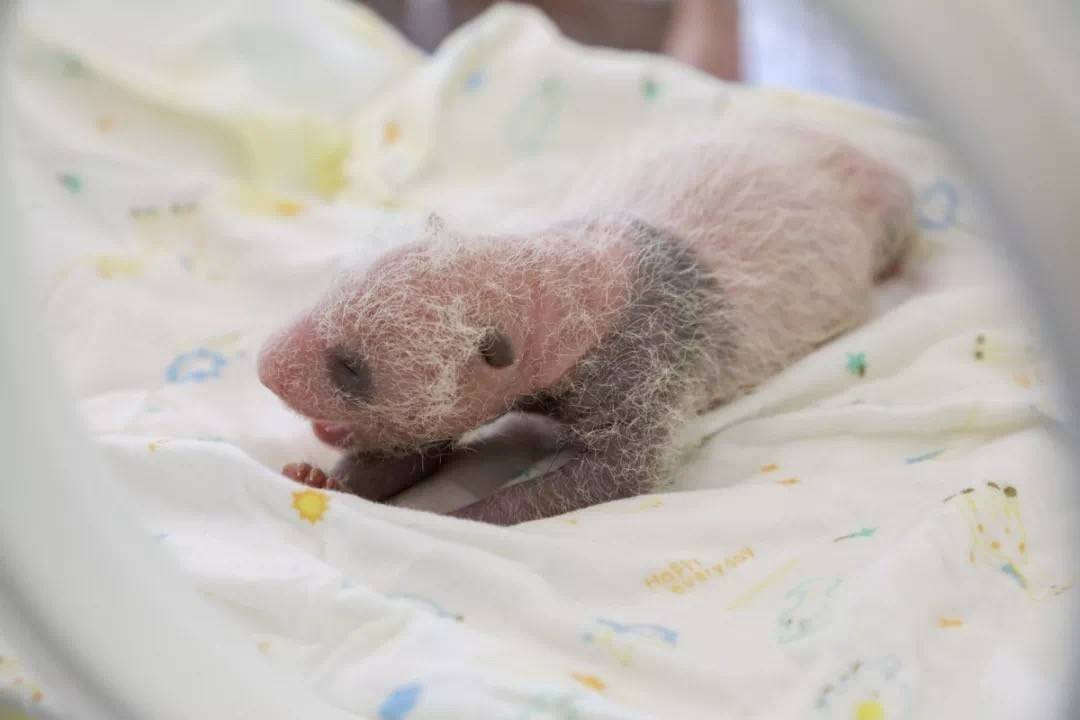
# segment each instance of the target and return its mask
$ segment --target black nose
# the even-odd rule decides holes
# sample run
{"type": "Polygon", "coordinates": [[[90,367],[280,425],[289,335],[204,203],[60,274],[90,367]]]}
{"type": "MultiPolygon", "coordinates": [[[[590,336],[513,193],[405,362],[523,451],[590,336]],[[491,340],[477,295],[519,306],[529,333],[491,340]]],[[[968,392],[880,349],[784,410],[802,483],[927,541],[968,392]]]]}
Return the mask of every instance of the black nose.
{"type": "Polygon", "coordinates": [[[328,352],[327,365],[330,380],[333,385],[343,393],[353,399],[360,400],[365,400],[369,398],[372,387],[371,372],[366,362],[361,358],[346,350],[337,349],[328,352]]]}

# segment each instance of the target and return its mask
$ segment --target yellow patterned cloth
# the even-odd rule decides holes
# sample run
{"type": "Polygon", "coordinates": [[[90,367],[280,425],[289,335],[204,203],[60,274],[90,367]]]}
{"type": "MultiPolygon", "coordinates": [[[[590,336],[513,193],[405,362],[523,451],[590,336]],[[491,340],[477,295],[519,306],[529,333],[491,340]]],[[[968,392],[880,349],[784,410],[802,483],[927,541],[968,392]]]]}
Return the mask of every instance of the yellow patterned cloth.
{"type": "MultiPolygon", "coordinates": [[[[36,3],[23,15],[14,70],[18,140],[14,157],[21,218],[40,276],[50,331],[86,416],[154,542],[267,659],[305,679],[313,693],[360,717],[399,720],[436,718],[603,719],[1051,717],[1071,674],[1066,659],[1077,561],[1069,539],[1079,507],[1066,479],[1048,367],[985,245],[971,188],[913,122],[825,99],[726,86],[658,57],[584,49],[564,40],[538,13],[499,6],[459,32],[427,59],[360,7],[323,1],[244,4],[127,0],[111,3],[36,3]],[[917,192],[923,237],[903,275],[879,292],[873,322],[823,348],[753,394],[686,429],[693,453],[670,492],[617,502],[513,529],[480,526],[293,485],[276,472],[287,461],[331,462],[332,454],[256,380],[254,357],[265,335],[321,292],[338,271],[410,238],[431,207],[457,208],[459,222],[516,208],[543,217],[584,161],[602,162],[640,134],[694,133],[727,113],[786,115],[837,130],[905,168],[917,192]]],[[[0,646],[0,693],[25,707],[50,704],[50,692],[0,646]]],[[[402,504],[441,508],[471,499],[468,478],[417,487],[402,504]]]]}

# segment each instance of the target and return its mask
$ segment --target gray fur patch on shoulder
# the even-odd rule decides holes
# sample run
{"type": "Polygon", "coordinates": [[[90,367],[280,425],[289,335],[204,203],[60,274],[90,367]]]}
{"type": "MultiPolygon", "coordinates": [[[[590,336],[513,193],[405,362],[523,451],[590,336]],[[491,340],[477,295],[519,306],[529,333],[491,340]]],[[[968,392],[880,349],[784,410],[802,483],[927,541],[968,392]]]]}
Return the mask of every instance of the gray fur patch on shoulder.
{"type": "Polygon", "coordinates": [[[635,248],[635,271],[630,300],[608,334],[553,393],[560,399],[560,414],[579,443],[597,460],[607,465],[616,481],[632,487],[631,493],[647,491],[670,470],[672,436],[679,423],[692,414],[717,363],[722,362],[735,341],[732,329],[725,319],[723,292],[715,276],[699,260],[692,248],[678,234],[633,218],[619,218],[620,231],[631,240],[635,248]]]}

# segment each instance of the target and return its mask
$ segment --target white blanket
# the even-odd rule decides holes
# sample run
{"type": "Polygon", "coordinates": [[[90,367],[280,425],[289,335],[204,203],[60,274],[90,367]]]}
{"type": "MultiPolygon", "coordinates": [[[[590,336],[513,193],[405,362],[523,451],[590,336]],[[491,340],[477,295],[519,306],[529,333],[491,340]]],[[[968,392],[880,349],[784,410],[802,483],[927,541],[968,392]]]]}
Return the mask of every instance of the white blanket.
{"type": "MultiPolygon", "coordinates": [[[[1014,310],[1017,301],[982,245],[972,193],[914,123],[822,99],[728,87],[658,57],[583,49],[561,38],[540,15],[520,8],[499,7],[450,38],[433,58],[424,58],[365,10],[326,1],[239,3],[126,0],[107,4],[39,2],[23,18],[16,69],[20,219],[35,254],[51,334],[87,418],[167,562],[172,562],[274,662],[304,678],[319,695],[364,719],[472,718],[584,720],[626,718],[1047,718],[1063,699],[1077,557],[1068,542],[1079,508],[1068,483],[1045,359],[1014,310]],[[276,472],[283,463],[303,458],[325,464],[334,456],[256,380],[253,359],[265,335],[320,293],[343,266],[366,262],[406,238],[432,207],[456,208],[460,221],[522,207],[542,215],[584,160],[600,161],[640,132],[690,133],[725,113],[787,114],[837,130],[904,167],[917,190],[924,237],[902,277],[880,291],[875,319],[687,431],[693,452],[672,492],[622,501],[506,530],[296,486],[276,472]]],[[[32,708],[51,699],[13,654],[2,653],[0,689],[32,708]]],[[[468,476],[431,482],[403,500],[417,507],[446,508],[476,495],[468,476]]]]}

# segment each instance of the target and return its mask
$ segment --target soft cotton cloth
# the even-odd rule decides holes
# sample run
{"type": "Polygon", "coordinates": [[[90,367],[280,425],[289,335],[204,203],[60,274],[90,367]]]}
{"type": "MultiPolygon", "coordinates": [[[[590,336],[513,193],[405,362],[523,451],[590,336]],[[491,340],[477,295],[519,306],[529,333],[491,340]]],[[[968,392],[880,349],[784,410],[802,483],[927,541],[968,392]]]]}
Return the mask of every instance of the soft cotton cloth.
{"type": "MultiPolygon", "coordinates": [[[[1009,286],[985,244],[972,191],[915,123],[820,98],[731,88],[659,57],[585,49],[565,41],[537,12],[496,7],[425,58],[364,9],[320,1],[69,3],[56,1],[29,6],[19,32],[15,82],[20,222],[36,262],[50,333],[87,420],[165,562],[174,563],[267,659],[303,677],[318,695],[364,719],[415,720],[462,718],[597,720],[640,718],[1048,718],[1065,698],[1077,562],[1069,541],[1077,520],[1047,365],[1009,286]],[[671,489],[505,530],[294,485],[277,472],[288,460],[331,462],[334,454],[257,382],[254,359],[264,336],[321,293],[341,268],[365,263],[413,235],[428,209],[445,208],[461,222],[517,209],[543,217],[585,161],[599,162],[641,133],[693,133],[729,113],[787,116],[835,130],[903,167],[917,191],[922,237],[901,277],[879,291],[874,320],[813,354],[752,394],[687,428],[687,463],[671,489]]],[[[51,702],[13,650],[0,663],[2,692],[34,708],[51,702]]],[[[402,503],[443,508],[469,499],[469,478],[444,478],[416,489],[402,503]]],[[[51,708],[74,719],[78,708],[51,708]]]]}

